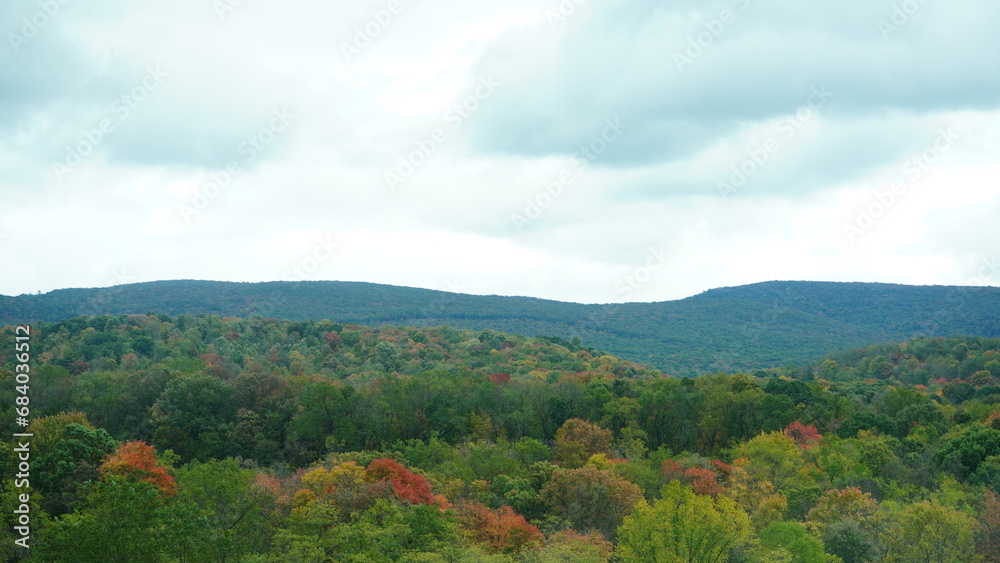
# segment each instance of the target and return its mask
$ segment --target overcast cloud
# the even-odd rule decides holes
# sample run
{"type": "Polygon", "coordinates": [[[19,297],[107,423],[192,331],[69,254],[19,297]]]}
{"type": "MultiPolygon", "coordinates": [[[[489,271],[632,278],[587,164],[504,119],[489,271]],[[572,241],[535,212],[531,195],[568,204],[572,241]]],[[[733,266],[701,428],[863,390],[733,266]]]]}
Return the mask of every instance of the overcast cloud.
{"type": "Polygon", "coordinates": [[[484,294],[525,295],[580,302],[650,301],[681,298],[714,287],[778,279],[1000,285],[1000,34],[1000,4],[986,0],[786,0],[655,1],[645,0],[318,1],[218,0],[130,1],[10,0],[0,10],[0,258],[2,295],[166,279],[257,281],[288,279],[364,281],[484,294]]]}

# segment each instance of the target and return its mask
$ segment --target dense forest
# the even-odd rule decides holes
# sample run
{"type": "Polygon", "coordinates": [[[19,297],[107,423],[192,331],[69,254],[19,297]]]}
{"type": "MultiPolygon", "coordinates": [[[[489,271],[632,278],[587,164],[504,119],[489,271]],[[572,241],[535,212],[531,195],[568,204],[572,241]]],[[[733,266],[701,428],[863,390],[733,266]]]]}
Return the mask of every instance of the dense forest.
{"type": "MultiPolygon", "coordinates": [[[[130,314],[89,316],[33,324],[30,345],[31,550],[15,546],[19,487],[15,487],[19,442],[1,442],[3,539],[0,555],[5,561],[130,562],[599,562],[718,561],[741,562],[1000,562],[1000,339],[982,337],[918,338],[830,353],[822,361],[680,378],[601,352],[579,338],[521,336],[491,330],[357,325],[320,320],[281,320],[193,315],[130,314]]],[[[0,401],[18,404],[15,327],[0,329],[0,401]]],[[[17,429],[14,408],[0,410],[0,425],[17,429]]]]}
{"type": "Polygon", "coordinates": [[[912,286],[874,283],[772,282],[712,290],[686,299],[665,302],[588,305],[522,297],[482,296],[375,284],[330,281],[247,283],[188,281],[149,282],[96,289],[63,289],[39,295],[0,296],[0,324],[46,321],[53,322],[82,315],[163,313],[175,316],[205,314],[246,318],[259,316],[300,321],[329,319],[369,326],[447,326],[475,330],[495,330],[529,337],[544,334],[571,340],[576,337],[601,350],[677,376],[694,376],[716,371],[733,372],[808,363],[833,350],[847,350],[887,341],[902,341],[921,335],[932,337],[970,334],[1000,338],[1000,287],[912,286]]]}

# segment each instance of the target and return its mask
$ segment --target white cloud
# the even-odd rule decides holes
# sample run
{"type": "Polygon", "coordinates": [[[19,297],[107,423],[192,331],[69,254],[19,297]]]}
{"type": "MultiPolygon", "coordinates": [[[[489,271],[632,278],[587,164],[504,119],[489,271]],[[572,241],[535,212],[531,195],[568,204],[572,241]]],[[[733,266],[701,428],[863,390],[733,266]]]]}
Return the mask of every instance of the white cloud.
{"type": "MultiPolygon", "coordinates": [[[[800,4],[755,0],[680,73],[672,55],[712,25],[721,8],[745,3],[585,3],[567,20],[551,25],[545,14],[559,3],[538,1],[406,3],[350,61],[342,49],[389,4],[381,1],[336,5],[300,0],[286,4],[247,2],[222,19],[202,0],[152,5],[108,1],[68,7],[24,47],[0,53],[0,58],[0,252],[0,260],[21,272],[0,282],[1,294],[119,283],[124,270],[136,281],[185,278],[255,281],[279,279],[313,254],[317,237],[335,236],[339,252],[310,271],[308,278],[365,281],[467,291],[592,302],[675,299],[720,286],[779,279],[966,284],[998,250],[1000,120],[997,58],[968,55],[995,51],[998,39],[988,24],[997,7],[982,0],[964,4],[930,2],[886,40],[877,23],[892,14],[893,1],[800,4]],[[941,128],[956,127],[961,138],[913,183],[905,164],[929,149],[941,128]],[[905,189],[853,242],[845,231],[892,181],[906,181],[905,189]],[[717,187],[773,136],[781,143],[738,190],[724,198],[717,187]],[[52,169],[105,118],[116,126],[59,182],[52,169]],[[608,119],[619,117],[629,127],[583,170],[572,154],[600,137],[608,119]],[[400,186],[390,190],[385,176],[439,131],[445,135],[400,186]],[[123,119],[113,109],[158,64],[168,75],[123,119]],[[250,160],[242,149],[284,107],[296,117],[250,160]],[[835,94],[787,137],[782,130],[818,86],[835,94]],[[642,283],[625,293],[621,283],[663,252],[670,257],[642,283]],[[232,162],[241,171],[213,196],[209,185],[232,162]],[[200,197],[205,204],[189,221],[180,210],[200,197]],[[499,84],[486,95],[475,88],[488,76],[499,84]],[[447,110],[472,99],[459,121],[447,110]],[[550,187],[563,173],[571,178],[560,190],[550,187]]],[[[25,0],[4,5],[5,21],[16,22],[38,6],[25,0]]]]}

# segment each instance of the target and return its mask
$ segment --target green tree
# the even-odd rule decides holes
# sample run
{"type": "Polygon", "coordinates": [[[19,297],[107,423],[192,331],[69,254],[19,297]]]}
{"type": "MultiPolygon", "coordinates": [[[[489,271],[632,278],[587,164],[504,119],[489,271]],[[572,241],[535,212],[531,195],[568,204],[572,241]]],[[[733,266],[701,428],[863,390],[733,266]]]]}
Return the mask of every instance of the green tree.
{"type": "Polygon", "coordinates": [[[819,539],[810,535],[804,526],[796,522],[774,522],[760,532],[760,538],[764,548],[774,551],[785,552],[791,556],[791,563],[819,563],[836,562],[839,558],[825,554],[823,542],[819,539]]]}
{"type": "Polygon", "coordinates": [[[70,423],[62,429],[60,440],[51,447],[47,453],[39,458],[35,466],[38,476],[37,481],[39,490],[43,493],[43,506],[53,515],[66,513],[79,498],[78,489],[82,483],[98,478],[97,469],[106,457],[115,451],[119,444],[103,429],[95,429],[76,423],[70,423]]]}
{"type": "Polygon", "coordinates": [[[381,366],[383,371],[388,372],[394,372],[399,370],[402,364],[395,346],[385,341],[380,341],[375,347],[372,354],[372,358],[374,362],[381,366]]]}
{"type": "Polygon", "coordinates": [[[167,511],[169,547],[168,552],[182,561],[222,561],[230,558],[239,559],[249,554],[264,551],[269,542],[272,529],[266,521],[265,508],[273,501],[264,490],[253,485],[256,474],[251,470],[240,468],[235,460],[227,459],[222,461],[192,462],[176,471],[177,494],[167,511]],[[197,522],[190,530],[185,524],[197,522]]]}
{"type": "Polygon", "coordinates": [[[936,452],[935,457],[937,461],[953,467],[958,466],[962,477],[976,473],[980,465],[992,456],[1000,455],[1000,430],[979,425],[975,425],[959,436],[950,440],[936,452]]]}
{"type": "Polygon", "coordinates": [[[885,539],[887,551],[884,561],[888,563],[957,563],[970,561],[973,553],[973,532],[977,526],[974,519],[958,510],[928,501],[906,506],[891,519],[885,539]]]}
{"type": "Polygon", "coordinates": [[[41,561],[76,563],[126,563],[158,561],[163,541],[163,502],[159,490],[154,484],[144,481],[126,480],[116,477],[111,477],[104,481],[93,482],[86,487],[88,494],[80,509],[52,522],[39,532],[38,555],[41,561]]]}
{"type": "Polygon", "coordinates": [[[618,532],[618,555],[624,563],[650,563],[697,562],[712,563],[726,561],[730,550],[746,542],[750,536],[750,524],[748,516],[730,500],[723,496],[713,499],[707,496],[697,495],[674,480],[663,489],[662,497],[651,505],[643,501],[637,507],[634,513],[626,518],[618,532]]]}

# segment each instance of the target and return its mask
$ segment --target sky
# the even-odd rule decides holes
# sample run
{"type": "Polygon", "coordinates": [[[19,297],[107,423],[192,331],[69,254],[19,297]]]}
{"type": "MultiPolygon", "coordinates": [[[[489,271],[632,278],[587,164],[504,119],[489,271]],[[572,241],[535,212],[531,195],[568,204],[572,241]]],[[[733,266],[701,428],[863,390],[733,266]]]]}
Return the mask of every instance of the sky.
{"type": "Polygon", "coordinates": [[[1000,286],[1000,33],[1000,3],[990,0],[739,0],[662,2],[646,0],[389,0],[344,2],[243,0],[9,0],[0,7],[0,295],[170,279],[241,281],[306,280],[363,281],[480,294],[518,295],[590,303],[675,300],[716,287],[775,280],[849,281],[1000,286]]]}

